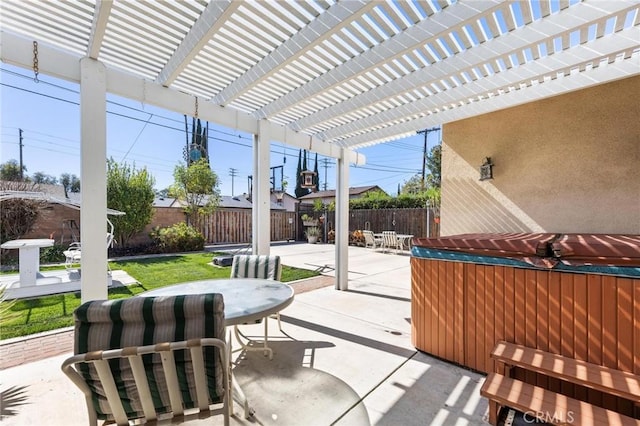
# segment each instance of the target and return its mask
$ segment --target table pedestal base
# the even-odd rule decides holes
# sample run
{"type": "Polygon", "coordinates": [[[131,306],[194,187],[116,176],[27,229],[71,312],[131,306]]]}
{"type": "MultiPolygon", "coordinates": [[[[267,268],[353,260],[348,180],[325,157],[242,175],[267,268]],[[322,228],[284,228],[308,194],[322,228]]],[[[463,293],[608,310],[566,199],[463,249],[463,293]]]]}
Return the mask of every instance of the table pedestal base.
{"type": "MultiPolygon", "coordinates": [[[[237,340],[243,350],[248,351],[263,351],[264,355],[269,357],[270,361],[273,359],[273,353],[272,349],[267,346],[267,342],[266,337],[263,343],[263,347],[250,346],[249,343],[253,341],[239,331],[238,326],[234,326],[234,332],[237,340]],[[247,342],[248,343],[243,343],[243,337],[247,342]]],[[[265,316],[264,320],[264,324],[265,336],[267,336],[268,327],[267,323],[267,319],[265,316]]]]}

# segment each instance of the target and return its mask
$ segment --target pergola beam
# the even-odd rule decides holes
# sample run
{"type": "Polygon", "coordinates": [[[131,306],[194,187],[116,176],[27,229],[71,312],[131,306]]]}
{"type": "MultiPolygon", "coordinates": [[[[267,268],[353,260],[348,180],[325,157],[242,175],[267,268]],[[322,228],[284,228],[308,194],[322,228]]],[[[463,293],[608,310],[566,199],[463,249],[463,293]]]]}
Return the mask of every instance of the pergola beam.
{"type": "MultiPolygon", "coordinates": [[[[485,43],[464,51],[444,60],[435,67],[425,67],[406,76],[396,79],[373,91],[368,91],[303,118],[291,124],[293,128],[304,129],[316,126],[326,121],[348,113],[420,88],[469,70],[489,64],[513,54],[518,54],[528,48],[534,51],[539,43],[579,29],[586,29],[590,25],[603,19],[601,12],[591,7],[576,7],[570,14],[567,8],[543,21],[534,22],[516,32],[510,32],[494,39],[491,43],[485,43]]],[[[339,126],[324,134],[323,139],[331,140],[344,132],[339,126]]],[[[431,37],[423,40],[422,43],[427,44],[436,40],[450,30],[445,29],[444,32],[431,31],[431,37]]],[[[623,3],[617,5],[614,11],[628,10],[630,6],[623,3]]],[[[472,12],[466,10],[465,18],[472,12]]],[[[519,72],[512,68],[509,73],[519,72]]]]}
{"type": "Polygon", "coordinates": [[[106,31],[107,24],[110,15],[113,2],[112,0],[96,0],[95,9],[95,14],[92,23],[92,27],[88,44],[87,56],[93,59],[97,59],[99,54],[106,31]]]}
{"type": "Polygon", "coordinates": [[[292,91],[288,94],[267,105],[257,113],[268,118],[305,101],[312,97],[324,92],[330,91],[344,82],[355,78],[379,67],[385,63],[401,57],[424,45],[429,38],[440,36],[444,32],[448,31],[449,25],[458,25],[476,17],[478,13],[488,13],[501,5],[501,0],[492,0],[487,2],[469,3],[457,3],[447,7],[447,12],[456,12],[456,18],[454,23],[450,14],[435,14],[428,19],[419,22],[415,25],[385,42],[372,48],[353,59],[331,70],[302,87],[292,91]],[[391,58],[388,52],[397,52],[391,58]]]}
{"type": "Polygon", "coordinates": [[[217,0],[210,2],[189,31],[157,77],[155,81],[164,86],[170,86],[173,82],[188,65],[190,62],[219,30],[220,28],[237,9],[241,5],[241,1],[221,0],[217,0]]]}
{"type": "Polygon", "coordinates": [[[377,2],[341,2],[333,5],[316,19],[297,33],[293,35],[274,50],[214,97],[216,104],[225,105],[230,103],[253,87],[268,79],[301,56],[305,52],[311,50],[316,46],[320,45],[333,34],[350,23],[354,15],[360,15],[375,7],[377,2]]]}
{"type": "MultiPolygon", "coordinates": [[[[515,85],[570,71],[571,68],[577,68],[576,64],[586,64],[592,62],[598,62],[602,58],[616,55],[636,47],[640,38],[640,27],[631,27],[617,38],[615,44],[606,38],[600,38],[588,44],[580,45],[546,57],[520,65],[517,70],[500,72],[482,79],[482,86],[486,94],[515,85]]],[[[350,139],[350,135],[360,132],[365,132],[374,126],[394,122],[413,114],[425,113],[447,106],[463,104],[468,104],[470,99],[477,95],[477,88],[472,89],[469,84],[465,84],[426,97],[408,104],[402,105],[329,130],[319,135],[323,139],[330,141],[345,139],[350,139]]],[[[536,87],[542,87],[545,83],[536,87]]]]}
{"type": "Polygon", "coordinates": [[[565,93],[590,87],[612,81],[640,74],[640,55],[636,54],[626,58],[620,58],[614,63],[599,64],[596,68],[573,73],[570,78],[562,75],[542,83],[524,87],[517,85],[518,89],[484,99],[480,102],[473,102],[420,117],[395,125],[380,129],[374,133],[355,136],[349,139],[350,147],[360,147],[397,139],[399,134],[406,134],[415,133],[415,129],[427,127],[441,123],[453,122],[498,110],[516,106],[565,93]],[[375,134],[375,140],[371,139],[375,134]]]}

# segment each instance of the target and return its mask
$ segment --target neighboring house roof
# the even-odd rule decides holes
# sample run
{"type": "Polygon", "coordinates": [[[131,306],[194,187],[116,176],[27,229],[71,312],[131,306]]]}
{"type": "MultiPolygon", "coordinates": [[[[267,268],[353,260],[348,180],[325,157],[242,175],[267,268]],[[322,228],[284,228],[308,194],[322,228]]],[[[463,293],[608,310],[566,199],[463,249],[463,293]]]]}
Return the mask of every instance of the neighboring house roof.
{"type": "Polygon", "coordinates": [[[245,198],[246,197],[235,195],[237,196],[221,196],[220,199],[219,207],[224,208],[242,208],[251,209],[252,205],[250,201],[245,198]]]}
{"type": "Polygon", "coordinates": [[[172,207],[174,202],[175,202],[175,198],[169,197],[156,197],[153,203],[153,207],[172,207]]]}
{"type": "MultiPolygon", "coordinates": [[[[328,190],[326,191],[321,191],[313,192],[304,196],[300,197],[299,200],[305,200],[321,198],[336,198],[336,190],[328,190]]],[[[376,185],[370,185],[372,186],[352,187],[349,188],[349,196],[360,195],[368,192],[375,191],[380,191],[386,194],[386,192],[376,185]]]]}
{"type": "MultiPolygon", "coordinates": [[[[81,193],[68,193],[66,198],[64,195],[64,187],[56,185],[40,184],[36,186],[37,191],[24,191],[4,190],[0,191],[0,200],[11,199],[25,199],[40,200],[45,202],[63,205],[77,210],[81,209],[81,193]]],[[[121,211],[109,208],[107,208],[107,214],[112,215],[124,215],[125,213],[121,211]]]]}
{"type": "MultiPolygon", "coordinates": [[[[223,196],[220,197],[218,208],[252,209],[252,204],[244,195],[228,196],[223,196]]],[[[183,207],[184,203],[174,198],[166,197],[159,197],[154,199],[154,207],[183,207]]],[[[283,210],[283,207],[272,201],[271,204],[271,209],[276,210],[283,210]]]]}

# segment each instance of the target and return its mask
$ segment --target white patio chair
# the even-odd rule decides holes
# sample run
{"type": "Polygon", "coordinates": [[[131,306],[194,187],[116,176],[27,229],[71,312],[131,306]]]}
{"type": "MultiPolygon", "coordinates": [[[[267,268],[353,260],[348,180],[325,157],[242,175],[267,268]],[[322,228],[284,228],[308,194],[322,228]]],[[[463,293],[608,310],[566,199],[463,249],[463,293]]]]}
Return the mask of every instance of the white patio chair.
{"type": "Polygon", "coordinates": [[[86,302],[75,311],[74,355],[63,362],[62,370],[84,393],[91,425],[97,425],[99,420],[120,425],[129,425],[129,421],[149,422],[167,419],[182,421],[220,414],[224,416],[224,425],[228,426],[231,407],[228,349],[224,339],[225,332],[223,295],[218,294],[137,298],[86,302]]]}
{"type": "Polygon", "coordinates": [[[362,230],[363,234],[365,238],[365,247],[369,247],[370,246],[375,249],[375,248],[380,247],[383,245],[383,241],[381,237],[376,237],[372,231],[368,230],[362,230]]]}
{"type": "MultiPolygon", "coordinates": [[[[235,255],[233,259],[230,278],[259,278],[280,281],[282,266],[279,256],[256,255],[235,255]]],[[[262,348],[247,346],[240,338],[240,336],[247,337],[241,334],[237,326],[234,326],[234,331],[239,342],[245,350],[255,351],[261,350],[272,359],[273,355],[272,349],[268,347],[268,330],[267,317],[264,317],[264,339],[262,348]]],[[[282,333],[280,314],[277,313],[272,316],[277,320],[279,329],[282,333]]],[[[259,319],[254,323],[261,323],[263,319],[259,319]]]]}
{"type": "MultiPolygon", "coordinates": [[[[74,242],[69,245],[67,250],[63,251],[63,255],[65,256],[65,267],[67,270],[74,269],[79,269],[79,264],[81,263],[82,253],[82,247],[81,242],[74,242]]],[[[112,228],[109,233],[108,231],[106,237],[106,242],[107,248],[112,247],[114,240],[114,234],[112,228]]],[[[107,264],[110,271],[108,263],[107,264]]]]}
{"type": "Polygon", "coordinates": [[[385,251],[392,248],[396,249],[396,253],[401,249],[401,245],[399,240],[395,231],[383,231],[382,235],[383,245],[382,245],[385,251]]]}

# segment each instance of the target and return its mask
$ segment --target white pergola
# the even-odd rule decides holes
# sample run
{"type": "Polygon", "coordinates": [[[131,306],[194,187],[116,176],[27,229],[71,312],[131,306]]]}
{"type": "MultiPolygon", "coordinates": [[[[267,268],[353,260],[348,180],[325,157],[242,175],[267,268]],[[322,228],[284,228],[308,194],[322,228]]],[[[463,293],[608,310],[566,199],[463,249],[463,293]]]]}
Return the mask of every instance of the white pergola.
{"type": "Polygon", "coordinates": [[[336,254],[336,289],[347,289],[348,209],[349,163],[363,164],[365,160],[356,148],[402,138],[422,129],[640,74],[640,3],[636,0],[468,0],[308,1],[166,0],[4,0],[0,1],[1,61],[39,72],[81,84],[81,180],[83,184],[81,213],[83,250],[82,301],[106,298],[106,250],[103,243],[106,208],[106,93],[111,93],[254,134],[253,251],[262,254],[269,252],[269,142],[276,141],[337,159],[336,254]]]}

